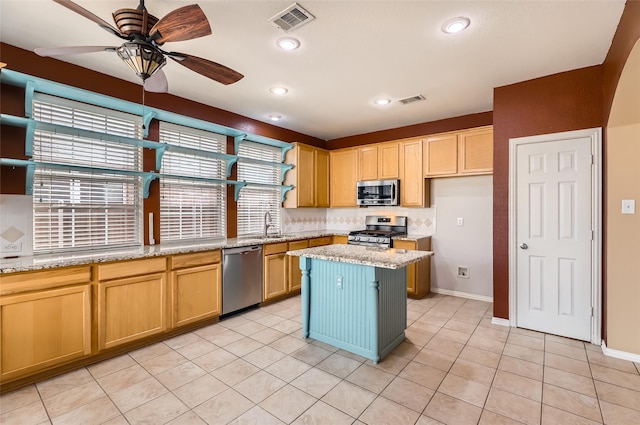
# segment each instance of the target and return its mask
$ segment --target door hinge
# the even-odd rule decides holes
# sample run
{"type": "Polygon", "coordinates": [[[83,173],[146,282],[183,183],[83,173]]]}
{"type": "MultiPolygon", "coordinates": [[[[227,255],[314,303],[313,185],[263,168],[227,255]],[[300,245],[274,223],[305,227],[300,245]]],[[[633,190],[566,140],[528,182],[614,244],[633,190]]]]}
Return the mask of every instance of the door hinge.
{"type": "Polygon", "coordinates": [[[590,155],[590,161],[591,165],[594,165],[595,163],[594,155],[590,155]]]}
{"type": "Polygon", "coordinates": [[[590,240],[593,241],[594,239],[594,233],[593,229],[590,233],[590,240]]]}
{"type": "Polygon", "coordinates": [[[594,309],[592,305],[591,310],[591,314],[590,312],[592,318],[594,315],[594,309]]]}

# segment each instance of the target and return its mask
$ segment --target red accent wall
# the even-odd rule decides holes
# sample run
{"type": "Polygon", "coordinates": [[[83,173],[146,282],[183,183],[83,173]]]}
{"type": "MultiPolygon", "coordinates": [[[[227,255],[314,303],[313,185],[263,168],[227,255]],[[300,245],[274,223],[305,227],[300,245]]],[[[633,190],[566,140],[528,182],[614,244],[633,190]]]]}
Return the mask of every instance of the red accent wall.
{"type": "Polygon", "coordinates": [[[493,112],[484,112],[413,125],[363,134],[329,140],[327,143],[327,149],[336,149],[394,140],[452,131],[461,130],[469,128],[491,125],[493,121],[493,112]]]}
{"type": "Polygon", "coordinates": [[[509,318],[508,203],[509,138],[513,138],[597,127],[603,126],[602,115],[602,66],[593,66],[536,79],[494,89],[494,164],[493,183],[494,187],[493,237],[494,317],[509,318]]]}

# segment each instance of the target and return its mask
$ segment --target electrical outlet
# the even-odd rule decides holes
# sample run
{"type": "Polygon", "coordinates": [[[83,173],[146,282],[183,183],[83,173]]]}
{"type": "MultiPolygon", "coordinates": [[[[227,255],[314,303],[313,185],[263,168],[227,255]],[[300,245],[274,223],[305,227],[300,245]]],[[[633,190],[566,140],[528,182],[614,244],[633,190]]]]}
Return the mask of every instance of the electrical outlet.
{"type": "Polygon", "coordinates": [[[457,220],[457,226],[463,226],[464,222],[464,219],[462,217],[458,217],[457,220]]]}
{"type": "Polygon", "coordinates": [[[622,214],[635,214],[635,200],[622,200],[622,214]]]}
{"type": "Polygon", "coordinates": [[[467,266],[457,266],[457,276],[458,278],[462,278],[469,279],[469,267],[467,266]]]}
{"type": "Polygon", "coordinates": [[[343,278],[342,276],[338,276],[336,283],[339,290],[342,290],[343,288],[343,278]]]}

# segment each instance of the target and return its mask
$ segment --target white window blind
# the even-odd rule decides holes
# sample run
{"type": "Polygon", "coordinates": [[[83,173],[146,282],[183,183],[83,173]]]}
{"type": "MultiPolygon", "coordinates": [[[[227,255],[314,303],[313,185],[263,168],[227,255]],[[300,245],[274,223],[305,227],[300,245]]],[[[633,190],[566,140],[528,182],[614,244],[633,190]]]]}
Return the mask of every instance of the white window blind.
{"type": "MultiPolygon", "coordinates": [[[[34,217],[34,252],[38,253],[71,250],[141,245],[141,225],[142,207],[141,182],[139,177],[119,174],[117,170],[142,171],[142,153],[139,147],[91,138],[79,137],[38,130],[34,134],[33,159],[42,162],[76,165],[87,167],[115,169],[114,173],[91,171],[63,170],[38,166],[35,171],[33,195],[34,217]]],[[[42,94],[36,94],[33,104],[33,118],[40,121],[109,134],[140,138],[141,119],[136,116],[42,94]]]]}
{"type": "MultiPolygon", "coordinates": [[[[264,219],[266,211],[270,213],[271,219],[270,233],[280,232],[280,217],[282,193],[280,188],[255,187],[247,186],[241,190],[238,202],[237,221],[238,236],[262,234],[264,230],[264,219]]],[[[282,184],[282,171],[280,167],[238,161],[237,167],[237,177],[238,181],[279,185],[282,184]]],[[[248,158],[278,163],[282,163],[282,148],[244,141],[239,146],[238,156],[248,158]]]]}
{"type": "MultiPolygon", "coordinates": [[[[161,241],[166,242],[180,240],[189,240],[203,238],[226,238],[226,185],[217,183],[184,179],[176,179],[162,178],[161,182],[160,223],[161,241]]],[[[226,178],[226,161],[199,155],[168,151],[163,156],[161,173],[176,175],[211,178],[223,180],[226,178]]],[[[212,152],[226,153],[226,136],[218,134],[161,122],[160,127],[160,142],[172,145],[212,152]]]]}

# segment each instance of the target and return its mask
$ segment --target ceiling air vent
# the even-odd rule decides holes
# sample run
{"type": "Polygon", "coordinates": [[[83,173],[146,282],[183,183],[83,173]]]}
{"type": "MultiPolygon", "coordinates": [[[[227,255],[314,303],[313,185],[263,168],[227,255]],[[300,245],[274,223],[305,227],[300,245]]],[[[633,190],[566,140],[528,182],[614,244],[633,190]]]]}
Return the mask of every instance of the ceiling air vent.
{"type": "Polygon", "coordinates": [[[398,100],[398,102],[402,103],[404,105],[416,102],[425,100],[425,97],[422,95],[415,95],[417,96],[413,96],[398,100]]]}
{"type": "Polygon", "coordinates": [[[305,24],[315,19],[315,17],[296,3],[295,3],[290,6],[270,19],[269,21],[274,23],[278,27],[284,31],[288,32],[305,24]]]}

